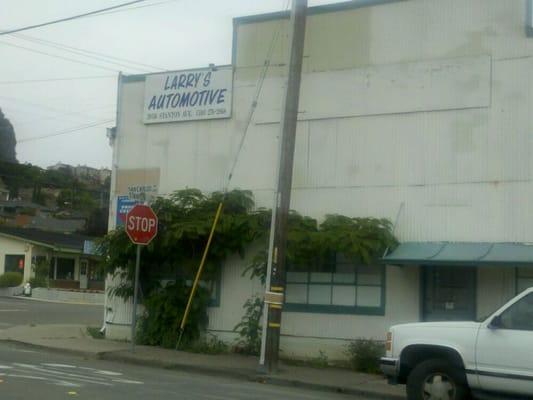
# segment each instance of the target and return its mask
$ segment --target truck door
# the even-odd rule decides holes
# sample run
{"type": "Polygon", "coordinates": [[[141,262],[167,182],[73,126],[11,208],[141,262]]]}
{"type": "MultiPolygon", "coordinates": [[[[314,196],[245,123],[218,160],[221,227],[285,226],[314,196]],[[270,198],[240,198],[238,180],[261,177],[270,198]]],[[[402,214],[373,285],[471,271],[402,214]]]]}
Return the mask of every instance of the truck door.
{"type": "Polygon", "coordinates": [[[476,350],[476,367],[481,389],[484,390],[533,396],[533,291],[514,302],[494,319],[492,324],[488,321],[482,325],[479,332],[476,350]]]}

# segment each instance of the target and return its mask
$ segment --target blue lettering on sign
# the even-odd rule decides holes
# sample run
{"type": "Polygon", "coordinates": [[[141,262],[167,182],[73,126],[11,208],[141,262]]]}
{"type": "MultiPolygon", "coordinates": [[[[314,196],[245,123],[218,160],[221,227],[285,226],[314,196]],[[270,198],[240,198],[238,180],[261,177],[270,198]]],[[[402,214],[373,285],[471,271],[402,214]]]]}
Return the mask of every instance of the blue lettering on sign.
{"type": "MultiPolygon", "coordinates": [[[[171,116],[181,115],[185,116],[185,109],[195,107],[205,107],[204,113],[199,113],[195,110],[196,115],[214,115],[215,108],[211,108],[225,103],[228,89],[208,89],[213,82],[213,71],[204,71],[202,72],[189,72],[167,75],[162,83],[164,93],[151,96],[147,100],[147,109],[150,113],[148,115],[156,117],[166,115],[171,116]],[[157,114],[153,112],[158,110],[161,114],[157,114]]],[[[216,108],[216,114],[225,113],[225,110],[221,108],[216,108]]]]}
{"type": "Polygon", "coordinates": [[[136,200],[131,199],[127,196],[119,196],[117,197],[116,220],[116,227],[124,226],[126,220],[126,216],[129,211],[138,203],[136,200]]]}

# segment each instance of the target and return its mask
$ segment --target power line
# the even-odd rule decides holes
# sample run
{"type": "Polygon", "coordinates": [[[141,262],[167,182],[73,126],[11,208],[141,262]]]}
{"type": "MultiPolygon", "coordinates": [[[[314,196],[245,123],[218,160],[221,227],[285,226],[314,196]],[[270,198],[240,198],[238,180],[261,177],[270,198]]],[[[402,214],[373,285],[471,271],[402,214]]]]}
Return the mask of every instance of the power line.
{"type": "Polygon", "coordinates": [[[106,70],[115,72],[119,72],[118,70],[95,64],[90,63],[61,56],[41,51],[26,47],[2,41],[0,41],[0,44],[22,49],[32,52],[44,55],[51,57],[60,59],[76,63],[94,67],[106,70]]]}
{"type": "Polygon", "coordinates": [[[77,15],[60,19],[38,24],[28,26],[14,29],[6,31],[0,32],[0,36],[14,33],[46,26],[59,23],[64,22],[97,14],[134,4],[144,2],[147,0],[135,0],[127,3],[124,3],[117,5],[77,15]]]}
{"type": "Polygon", "coordinates": [[[38,79],[26,80],[4,81],[0,81],[0,85],[21,84],[39,83],[44,82],[68,81],[77,80],[86,80],[103,79],[116,78],[116,75],[102,75],[98,76],[86,76],[76,77],[56,78],[38,79]]]}
{"type": "Polygon", "coordinates": [[[14,34],[15,37],[24,40],[36,43],[45,46],[47,46],[84,57],[91,58],[112,64],[145,71],[147,69],[166,70],[164,68],[142,63],[97,52],[63,44],[26,35],[20,34],[14,34]]]}
{"type": "Polygon", "coordinates": [[[82,130],[112,122],[114,122],[114,119],[107,120],[99,121],[93,123],[82,125],[76,127],[61,131],[45,135],[25,138],[19,139],[17,140],[17,144],[24,143],[32,141],[40,140],[52,137],[78,132],[82,130]]]}
{"type": "Polygon", "coordinates": [[[157,3],[149,4],[134,7],[124,8],[126,9],[121,9],[105,12],[95,15],[89,16],[89,18],[92,17],[97,17],[103,15],[112,14],[116,13],[132,11],[134,10],[143,8],[156,6],[172,2],[178,1],[180,0],[167,0],[165,1],[161,1],[157,3]]]}

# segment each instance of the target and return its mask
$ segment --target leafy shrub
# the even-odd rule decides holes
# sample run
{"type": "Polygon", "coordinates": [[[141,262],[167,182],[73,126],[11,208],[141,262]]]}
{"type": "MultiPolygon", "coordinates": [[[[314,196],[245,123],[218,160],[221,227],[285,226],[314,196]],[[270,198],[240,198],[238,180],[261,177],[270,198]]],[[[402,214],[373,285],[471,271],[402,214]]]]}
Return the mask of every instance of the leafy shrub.
{"type": "Polygon", "coordinates": [[[243,307],[245,309],[245,313],[241,321],[233,329],[239,333],[240,339],[235,350],[242,353],[255,355],[259,354],[261,343],[261,321],[263,309],[263,304],[261,298],[257,297],[253,297],[246,301],[243,307]]]}
{"type": "Polygon", "coordinates": [[[31,277],[33,278],[30,278],[29,282],[32,288],[47,287],[48,287],[48,283],[46,279],[35,277],[31,277]]]}
{"type": "Polygon", "coordinates": [[[7,272],[0,276],[0,288],[14,287],[18,286],[22,283],[23,277],[24,276],[20,273],[16,272],[7,272]]]}
{"type": "Polygon", "coordinates": [[[29,282],[32,288],[45,287],[49,287],[49,276],[50,262],[44,259],[37,262],[37,263],[32,265],[32,270],[34,274],[34,277],[30,278],[29,282]]]}
{"type": "Polygon", "coordinates": [[[348,344],[346,352],[348,356],[352,368],[358,372],[373,373],[380,373],[379,360],[385,353],[384,343],[370,339],[358,339],[348,344]]]}
{"type": "MultiPolygon", "coordinates": [[[[180,332],[180,323],[187,304],[189,294],[191,289],[183,279],[178,279],[174,283],[168,284],[163,288],[153,290],[143,303],[145,307],[145,314],[140,321],[140,329],[138,340],[141,344],[162,346],[168,348],[175,348],[180,332]]],[[[209,299],[209,291],[198,286],[188,317],[183,334],[182,341],[184,347],[192,343],[200,337],[200,333],[207,325],[208,320],[207,311],[209,299]]]]}

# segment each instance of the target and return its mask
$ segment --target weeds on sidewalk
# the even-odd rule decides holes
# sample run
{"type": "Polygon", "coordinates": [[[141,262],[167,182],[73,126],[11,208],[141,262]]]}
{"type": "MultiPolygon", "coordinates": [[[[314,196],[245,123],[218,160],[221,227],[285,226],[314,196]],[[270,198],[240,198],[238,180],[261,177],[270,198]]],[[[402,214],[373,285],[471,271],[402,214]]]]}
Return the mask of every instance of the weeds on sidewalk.
{"type": "Polygon", "coordinates": [[[213,355],[225,353],[229,352],[229,346],[225,343],[217,338],[214,334],[209,339],[205,338],[190,344],[182,350],[194,353],[210,354],[213,355]]]}
{"type": "Polygon", "coordinates": [[[105,337],[105,336],[100,330],[100,328],[94,327],[87,327],[87,334],[91,336],[92,338],[97,339],[104,339],[105,337]]]}
{"type": "Polygon", "coordinates": [[[329,360],[325,352],[320,349],[318,356],[306,360],[286,359],[284,357],[283,362],[288,365],[302,366],[321,369],[326,368],[330,366],[329,360]]]}
{"type": "Polygon", "coordinates": [[[385,353],[385,347],[382,342],[370,339],[359,339],[351,342],[347,345],[346,354],[348,356],[352,369],[359,372],[370,373],[376,374],[380,373],[379,360],[385,353]]]}

